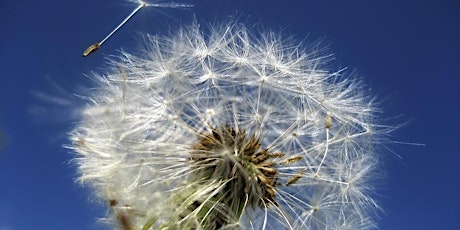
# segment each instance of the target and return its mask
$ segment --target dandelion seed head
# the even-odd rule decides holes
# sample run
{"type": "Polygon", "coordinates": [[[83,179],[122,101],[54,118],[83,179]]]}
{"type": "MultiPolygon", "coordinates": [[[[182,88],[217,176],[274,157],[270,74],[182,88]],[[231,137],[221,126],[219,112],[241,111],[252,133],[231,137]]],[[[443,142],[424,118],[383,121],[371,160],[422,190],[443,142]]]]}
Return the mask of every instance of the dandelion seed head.
{"type": "Polygon", "coordinates": [[[88,98],[88,105],[82,109],[81,120],[71,133],[72,147],[78,155],[76,159],[81,181],[92,186],[98,197],[106,202],[113,215],[113,221],[123,228],[143,229],[219,229],[223,228],[242,229],[374,229],[375,225],[373,221],[378,205],[373,199],[371,182],[375,177],[379,158],[374,146],[379,143],[380,129],[375,122],[377,109],[361,83],[346,75],[344,70],[328,71],[327,63],[331,56],[314,49],[307,49],[274,33],[251,34],[247,28],[238,23],[232,22],[224,25],[211,27],[206,36],[197,24],[182,28],[168,36],[146,36],[146,47],[140,52],[133,54],[122,52],[119,57],[112,60],[106,75],[97,75],[93,77],[99,86],[88,98]]]}

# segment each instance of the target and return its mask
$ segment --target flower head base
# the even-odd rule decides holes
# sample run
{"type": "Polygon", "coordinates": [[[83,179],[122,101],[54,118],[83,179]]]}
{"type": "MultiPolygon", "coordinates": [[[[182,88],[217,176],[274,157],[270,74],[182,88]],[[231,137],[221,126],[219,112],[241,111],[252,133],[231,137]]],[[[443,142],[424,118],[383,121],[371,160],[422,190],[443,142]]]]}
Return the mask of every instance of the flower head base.
{"type": "Polygon", "coordinates": [[[82,110],[82,120],[71,134],[81,176],[80,180],[93,186],[99,197],[107,202],[122,228],[127,229],[369,229],[376,227],[371,220],[377,206],[370,194],[378,158],[374,148],[382,131],[372,122],[376,110],[358,82],[341,77],[340,72],[330,72],[323,69],[330,56],[321,54],[318,50],[305,50],[279,38],[272,33],[252,35],[241,24],[231,23],[224,26],[211,28],[210,36],[204,36],[197,24],[166,37],[147,37],[147,47],[144,54],[131,55],[123,52],[119,60],[114,61],[108,75],[94,77],[101,85],[88,99],[92,103],[82,110]]]}
{"type": "Polygon", "coordinates": [[[276,185],[277,177],[276,163],[268,160],[276,155],[267,153],[268,149],[260,150],[261,142],[254,136],[248,138],[244,130],[235,131],[232,127],[226,126],[218,129],[213,129],[211,133],[200,137],[199,143],[192,148],[196,151],[191,152],[191,158],[196,166],[196,173],[199,180],[228,180],[224,190],[225,196],[229,195],[233,196],[221,200],[230,202],[239,200],[243,197],[248,197],[248,203],[252,208],[258,205],[263,206],[263,203],[275,203],[275,197],[274,189],[276,185]],[[227,193],[227,191],[232,191],[232,193],[227,193]]]}

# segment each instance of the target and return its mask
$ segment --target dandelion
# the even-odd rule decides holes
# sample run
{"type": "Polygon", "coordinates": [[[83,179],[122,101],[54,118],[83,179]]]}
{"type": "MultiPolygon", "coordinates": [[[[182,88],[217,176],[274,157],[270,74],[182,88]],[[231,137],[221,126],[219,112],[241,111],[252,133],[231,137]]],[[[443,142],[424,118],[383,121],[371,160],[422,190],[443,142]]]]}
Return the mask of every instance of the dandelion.
{"type": "Polygon", "coordinates": [[[271,32],[252,34],[241,24],[233,22],[222,26],[212,26],[206,36],[196,23],[168,36],[145,36],[146,48],[135,54],[124,52],[112,60],[107,74],[93,77],[99,86],[87,97],[88,105],[82,109],[81,120],[70,134],[80,175],[80,181],[91,186],[98,198],[106,202],[113,216],[108,219],[123,229],[372,229],[376,227],[374,220],[378,206],[372,196],[372,182],[375,178],[379,158],[375,149],[385,131],[373,121],[378,110],[360,82],[346,76],[343,70],[332,71],[326,66],[332,57],[317,47],[306,48],[271,32]]]}

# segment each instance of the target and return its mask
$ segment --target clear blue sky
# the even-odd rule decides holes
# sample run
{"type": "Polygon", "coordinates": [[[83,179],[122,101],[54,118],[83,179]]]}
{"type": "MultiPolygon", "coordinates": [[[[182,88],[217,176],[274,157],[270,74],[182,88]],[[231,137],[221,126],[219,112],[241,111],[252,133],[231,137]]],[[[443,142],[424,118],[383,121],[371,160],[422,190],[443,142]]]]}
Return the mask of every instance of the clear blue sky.
{"type": "Polygon", "coordinates": [[[410,121],[393,134],[396,141],[424,143],[425,147],[397,144],[389,146],[403,158],[401,160],[391,153],[384,153],[386,179],[382,181],[379,200],[385,212],[380,222],[380,228],[385,230],[402,229],[428,230],[437,229],[460,229],[460,11],[460,2],[456,0],[284,0],[217,0],[183,1],[196,5],[192,10],[161,10],[145,9],[124,27],[96,53],[87,58],[82,58],[81,53],[88,45],[101,39],[136,6],[121,0],[90,0],[68,1],[46,0],[35,1],[13,0],[0,2],[0,129],[7,142],[0,151],[0,230],[44,229],[104,229],[94,221],[105,212],[94,204],[88,191],[75,183],[75,169],[70,162],[72,154],[61,146],[67,143],[66,134],[75,122],[72,111],[79,101],[72,95],[90,82],[83,76],[93,71],[101,72],[107,55],[115,55],[118,49],[136,51],[138,33],[164,33],[179,24],[188,24],[194,18],[203,23],[224,21],[237,15],[241,21],[282,32],[299,40],[314,41],[321,37],[336,54],[336,64],[356,70],[380,98],[388,117],[398,117],[389,122],[393,124],[410,121]]]}

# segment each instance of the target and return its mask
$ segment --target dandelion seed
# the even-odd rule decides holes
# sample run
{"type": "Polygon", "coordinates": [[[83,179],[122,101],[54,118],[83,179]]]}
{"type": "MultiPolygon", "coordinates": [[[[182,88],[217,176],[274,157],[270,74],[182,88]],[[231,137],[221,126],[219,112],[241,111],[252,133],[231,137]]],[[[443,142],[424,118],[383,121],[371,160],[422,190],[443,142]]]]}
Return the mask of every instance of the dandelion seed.
{"type": "Polygon", "coordinates": [[[103,39],[99,42],[97,42],[89,46],[83,53],[83,57],[86,57],[92,53],[98,50],[107,39],[108,39],[117,31],[129,20],[142,8],[145,7],[159,7],[180,8],[189,8],[194,6],[189,4],[173,3],[147,3],[143,1],[138,1],[139,5],[117,26],[103,39]]]}
{"type": "Polygon", "coordinates": [[[287,186],[291,185],[295,183],[302,177],[303,173],[304,172],[299,172],[289,179],[288,180],[286,183],[286,187],[287,186]]]}
{"type": "Polygon", "coordinates": [[[327,113],[326,116],[325,127],[326,129],[330,129],[332,125],[332,119],[329,113],[327,113]]]}
{"type": "Polygon", "coordinates": [[[83,57],[85,57],[92,53],[96,51],[100,48],[101,43],[99,42],[97,43],[95,43],[89,46],[83,53],[83,57]]]}
{"type": "Polygon", "coordinates": [[[303,158],[300,156],[294,156],[292,157],[287,159],[280,163],[283,164],[291,164],[299,161],[303,158]]]}
{"type": "Polygon", "coordinates": [[[106,40],[110,37],[120,28],[136,13],[143,7],[147,5],[146,4],[142,2],[140,2],[139,6],[130,13],[132,14],[129,15],[117,26],[103,39],[99,42],[93,44],[88,47],[83,53],[83,57],[85,57],[98,50],[106,40]]]}
{"type": "Polygon", "coordinates": [[[229,23],[221,27],[213,27],[206,37],[195,23],[168,36],[147,36],[146,56],[122,52],[118,60],[113,60],[107,76],[94,76],[100,88],[88,97],[90,104],[82,110],[81,121],[70,134],[73,149],[78,153],[77,162],[81,181],[90,185],[110,207],[113,223],[125,229],[320,229],[374,229],[373,219],[377,204],[371,196],[372,187],[370,181],[374,179],[379,157],[374,147],[385,133],[374,123],[376,110],[368,95],[363,94],[363,85],[341,72],[329,72],[320,68],[327,64],[322,53],[304,49],[280,38],[273,33],[252,34],[240,23],[229,23]]]}

